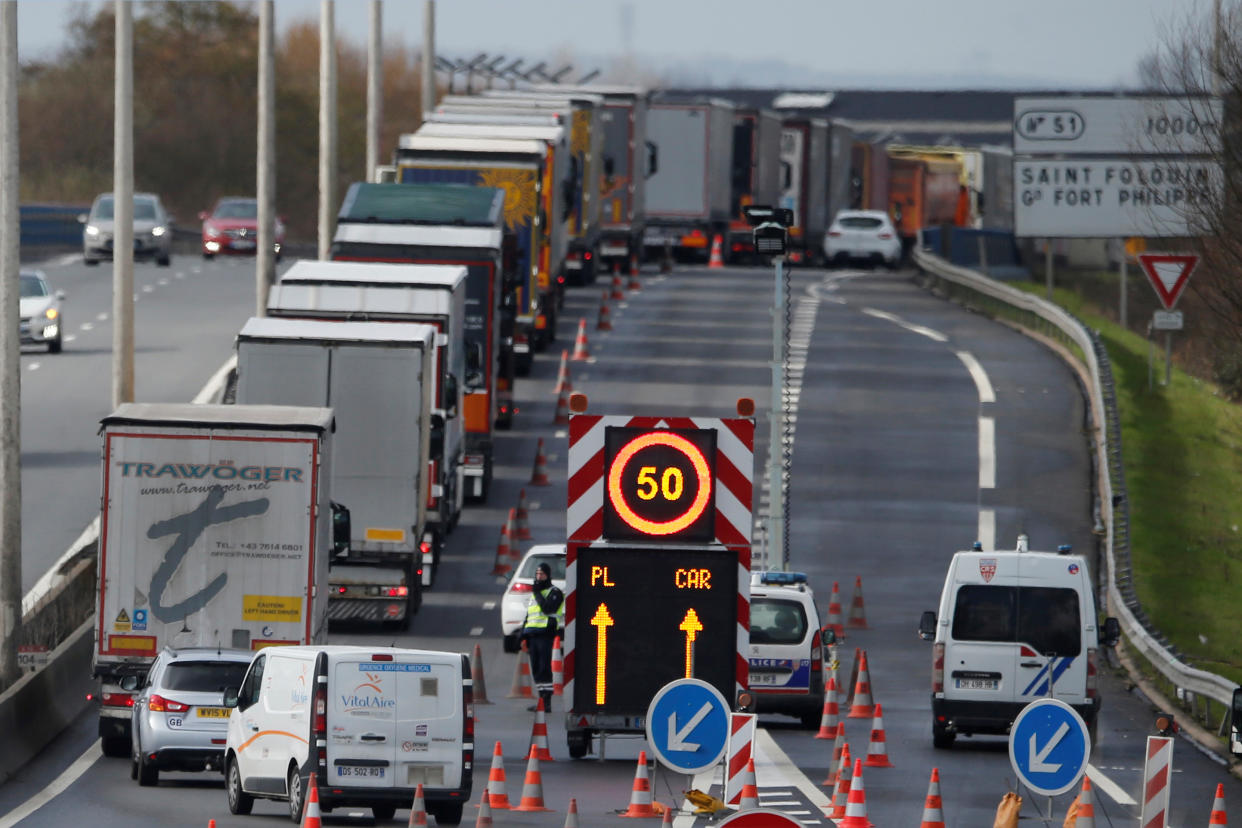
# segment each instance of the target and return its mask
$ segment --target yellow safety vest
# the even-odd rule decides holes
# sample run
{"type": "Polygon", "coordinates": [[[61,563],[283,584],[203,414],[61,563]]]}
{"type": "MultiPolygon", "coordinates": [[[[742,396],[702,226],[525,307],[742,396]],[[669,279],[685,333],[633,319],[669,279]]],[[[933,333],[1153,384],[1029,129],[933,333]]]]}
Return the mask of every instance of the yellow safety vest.
{"type": "MultiPolygon", "coordinates": [[[[544,613],[533,592],[527,603],[527,613],[524,628],[529,629],[545,629],[548,625],[549,617],[544,613]]],[[[564,629],[564,602],[563,599],[556,613],[558,629],[564,629]]]]}

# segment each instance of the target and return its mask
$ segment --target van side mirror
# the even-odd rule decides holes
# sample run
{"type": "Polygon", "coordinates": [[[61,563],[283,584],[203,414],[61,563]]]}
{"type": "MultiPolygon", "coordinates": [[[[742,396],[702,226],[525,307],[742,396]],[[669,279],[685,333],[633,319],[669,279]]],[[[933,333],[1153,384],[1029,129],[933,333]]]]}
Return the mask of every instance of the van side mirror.
{"type": "Polygon", "coordinates": [[[1242,756],[1242,735],[1239,734],[1242,727],[1242,688],[1235,688],[1232,696],[1230,746],[1231,753],[1236,756],[1242,756]]]}
{"type": "Polygon", "coordinates": [[[430,418],[430,432],[428,444],[430,458],[441,458],[443,454],[445,441],[445,423],[444,418],[437,414],[433,414],[430,418]]]}
{"type": "Polygon", "coordinates": [[[350,511],[347,507],[335,502],[330,502],[332,518],[333,555],[339,555],[348,554],[350,546],[352,529],[350,511]]]}
{"type": "Polygon", "coordinates": [[[482,389],[484,385],[484,349],[482,343],[475,342],[468,344],[466,354],[466,365],[465,386],[468,391],[482,389]]]}
{"type": "Polygon", "coordinates": [[[835,631],[830,627],[825,626],[821,630],[821,639],[824,646],[831,646],[837,644],[837,639],[835,631]]]}
{"type": "Polygon", "coordinates": [[[226,708],[235,708],[238,706],[239,688],[235,687],[226,687],[223,692],[222,697],[222,706],[226,708]]]}
{"type": "Polygon", "coordinates": [[[137,690],[139,686],[140,682],[139,676],[130,674],[122,677],[119,685],[124,691],[131,692],[137,690]]]}
{"type": "Polygon", "coordinates": [[[654,143],[650,141],[646,141],[647,157],[647,164],[646,177],[649,178],[653,176],[657,173],[659,164],[658,153],[658,146],[654,143]]]}
{"type": "Polygon", "coordinates": [[[925,641],[933,641],[936,633],[937,619],[936,614],[932,611],[924,611],[921,616],[918,629],[918,633],[921,639],[925,641]]]}
{"type": "Polygon", "coordinates": [[[1100,637],[1100,645],[1107,647],[1112,647],[1116,645],[1120,639],[1121,632],[1119,622],[1115,617],[1107,617],[1104,622],[1102,634],[1100,637]]]}
{"type": "Polygon", "coordinates": [[[444,398],[447,419],[452,419],[457,417],[459,405],[459,390],[457,377],[451,373],[446,375],[445,381],[444,398]]]}

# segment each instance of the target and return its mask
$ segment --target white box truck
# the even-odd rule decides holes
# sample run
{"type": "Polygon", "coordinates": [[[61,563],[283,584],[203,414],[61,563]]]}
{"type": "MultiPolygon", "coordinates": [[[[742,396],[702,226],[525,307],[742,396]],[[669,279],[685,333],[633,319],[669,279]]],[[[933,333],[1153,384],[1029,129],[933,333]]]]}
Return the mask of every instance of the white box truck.
{"type": "MultiPolygon", "coordinates": [[[[269,317],[424,323],[436,328],[435,347],[434,396],[432,405],[429,473],[431,484],[426,495],[427,526],[433,537],[433,559],[437,566],[444,539],[460,519],[465,489],[464,475],[471,470],[482,476],[483,466],[467,468],[464,461],[465,433],[458,403],[460,379],[466,377],[466,344],[467,272],[464,266],[334,261],[301,260],[288,269],[268,294],[269,317]]],[[[430,587],[433,575],[432,568],[425,568],[422,583],[430,587]]]]}
{"type": "Polygon", "coordinates": [[[238,373],[236,399],[239,404],[327,405],[333,408],[337,426],[332,446],[332,488],[334,500],[349,510],[349,545],[334,549],[328,575],[330,590],[329,621],[387,622],[405,627],[422,602],[422,570],[431,564],[431,541],[425,527],[435,328],[424,324],[250,318],[237,337],[238,373]]]}
{"type": "Polygon", "coordinates": [[[102,485],[94,675],[101,680],[99,733],[106,756],[129,756],[133,696],[119,685],[126,676],[142,677],[163,647],[203,646],[254,649],[274,644],[301,644],[322,642],[326,634],[326,580],[333,531],[330,492],[333,416],[325,407],[305,407],[128,403],[102,420],[102,485]]]}

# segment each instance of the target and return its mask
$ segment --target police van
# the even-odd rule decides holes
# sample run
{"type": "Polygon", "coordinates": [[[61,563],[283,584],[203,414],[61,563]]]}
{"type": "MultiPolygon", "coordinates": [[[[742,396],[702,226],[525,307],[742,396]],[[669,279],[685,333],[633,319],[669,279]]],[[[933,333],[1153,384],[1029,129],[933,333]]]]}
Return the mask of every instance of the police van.
{"type": "Polygon", "coordinates": [[[749,686],[754,712],[787,714],[799,718],[804,728],[818,727],[824,703],[824,683],[822,674],[825,646],[813,593],[803,572],[756,571],[751,574],[750,605],[749,686]]]}
{"type": "Polygon", "coordinates": [[[249,814],[256,798],[287,801],[292,821],[300,821],[310,775],[315,773],[322,811],[342,806],[370,807],[377,821],[391,819],[398,808],[410,808],[417,785],[423,783],[427,810],[439,824],[457,825],[471,793],[474,727],[472,682],[468,658],[456,653],[380,647],[340,646],[284,646],[267,648],[255,654],[240,687],[224,691],[224,704],[231,709],[225,748],[224,767],[228,805],[232,814],[249,814]]]}
{"type": "Polygon", "coordinates": [[[957,735],[1006,734],[1022,708],[1039,698],[1052,697],[1070,704],[1085,721],[1093,737],[1101,701],[1097,687],[1098,647],[1115,645],[1120,632],[1116,619],[1106,618],[1102,633],[1097,628],[1098,615],[1086,560],[1062,545],[1056,553],[1029,551],[1028,539],[1022,534],[1015,551],[984,552],[978,543],[973,550],[956,553],[950,562],[937,612],[923,612],[918,631],[923,640],[933,641],[932,680],[933,745],[938,748],[950,748],[957,735]]]}

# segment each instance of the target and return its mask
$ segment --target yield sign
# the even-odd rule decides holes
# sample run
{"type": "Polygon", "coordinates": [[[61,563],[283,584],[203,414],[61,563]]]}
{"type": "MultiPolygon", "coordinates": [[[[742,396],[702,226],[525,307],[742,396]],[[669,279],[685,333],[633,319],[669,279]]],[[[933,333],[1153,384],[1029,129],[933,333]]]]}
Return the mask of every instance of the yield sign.
{"type": "Polygon", "coordinates": [[[1141,266],[1149,279],[1166,310],[1172,310],[1199,260],[1198,254],[1139,253],[1137,257],[1141,266]]]}

